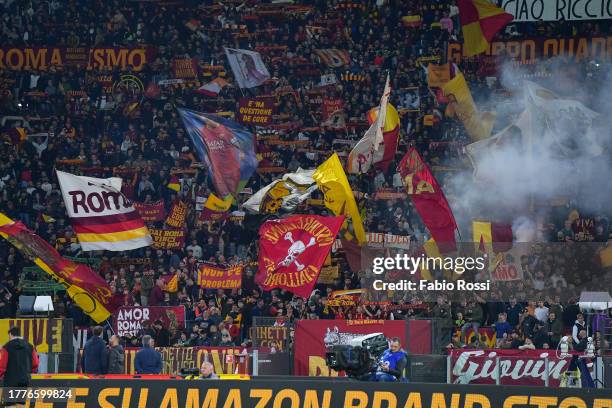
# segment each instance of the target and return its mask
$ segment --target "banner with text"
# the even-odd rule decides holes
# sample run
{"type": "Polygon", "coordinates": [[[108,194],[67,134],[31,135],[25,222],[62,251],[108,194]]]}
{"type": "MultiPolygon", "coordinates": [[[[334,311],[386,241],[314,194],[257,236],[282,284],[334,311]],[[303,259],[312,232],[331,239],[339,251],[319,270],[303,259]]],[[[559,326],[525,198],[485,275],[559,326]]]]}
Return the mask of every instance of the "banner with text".
{"type": "Polygon", "coordinates": [[[163,221],[166,215],[165,213],[164,202],[160,200],[154,203],[144,203],[134,202],[134,207],[138,210],[143,221],[148,222],[154,222],[163,221]]]}
{"type": "Polygon", "coordinates": [[[117,68],[123,71],[131,67],[135,73],[141,71],[148,62],[152,61],[156,53],[155,48],[120,48],[116,47],[86,48],[42,47],[0,47],[0,69],[17,70],[37,70],[46,71],[52,66],[61,68],[69,66],[74,67],[81,67],[87,70],[112,70],[117,68]]]}
{"type": "MultiPolygon", "coordinates": [[[[542,38],[496,41],[491,42],[485,53],[477,58],[496,56],[508,57],[515,60],[521,64],[534,64],[540,59],[545,59],[560,56],[572,58],[576,60],[588,60],[592,59],[603,62],[612,60],[612,36],[607,37],[587,37],[565,38],[542,38]]],[[[459,64],[462,58],[467,58],[462,52],[462,44],[453,42],[448,44],[447,58],[459,64]]]]}
{"type": "MultiPolygon", "coordinates": [[[[324,379],[293,379],[289,382],[287,377],[255,378],[248,381],[231,380],[215,381],[193,381],[150,379],[141,378],[126,385],[126,379],[37,379],[32,382],[34,388],[70,389],[73,395],[69,401],[68,406],[91,407],[95,406],[112,407],[192,407],[263,408],[300,407],[397,408],[440,408],[444,407],[463,408],[539,407],[554,408],[609,408],[612,403],[609,389],[581,389],[573,388],[553,389],[541,387],[500,387],[441,384],[365,382],[338,381],[334,382],[324,379]]],[[[47,406],[62,406],[51,403],[47,406]]]]}
{"type": "Polygon", "coordinates": [[[13,327],[18,327],[24,340],[33,345],[38,353],[45,353],[54,352],[59,353],[72,351],[72,319],[44,319],[40,318],[34,319],[16,318],[18,319],[0,319],[0,344],[3,345],[9,341],[8,334],[9,329],[13,327]],[[64,338],[66,333],[68,338],[64,338]]]}
{"type": "Polygon", "coordinates": [[[114,314],[114,330],[117,335],[121,337],[129,337],[138,336],[142,328],[142,323],[146,321],[152,323],[158,320],[162,321],[163,327],[169,330],[172,335],[175,335],[177,331],[185,329],[185,310],[184,306],[153,306],[149,307],[139,306],[133,307],[120,307],[114,314]]]}
{"type": "Polygon", "coordinates": [[[238,121],[244,124],[254,124],[260,126],[270,124],[274,113],[274,104],[272,98],[241,98],[239,102],[238,121]]]}
{"type": "Polygon", "coordinates": [[[152,246],[156,249],[182,249],[185,244],[185,230],[181,229],[161,229],[149,228],[149,232],[153,238],[153,242],[152,246]]]}
{"type": "Polygon", "coordinates": [[[197,284],[203,288],[212,289],[237,289],[241,288],[242,282],[242,274],[244,267],[243,265],[235,265],[226,267],[204,263],[199,265],[198,271],[197,284]]]}
{"type": "Polygon", "coordinates": [[[579,0],[570,1],[566,0],[502,0],[501,5],[506,12],[514,16],[513,22],[561,21],[612,19],[612,2],[608,0],[587,0],[583,1],[579,0]]]}

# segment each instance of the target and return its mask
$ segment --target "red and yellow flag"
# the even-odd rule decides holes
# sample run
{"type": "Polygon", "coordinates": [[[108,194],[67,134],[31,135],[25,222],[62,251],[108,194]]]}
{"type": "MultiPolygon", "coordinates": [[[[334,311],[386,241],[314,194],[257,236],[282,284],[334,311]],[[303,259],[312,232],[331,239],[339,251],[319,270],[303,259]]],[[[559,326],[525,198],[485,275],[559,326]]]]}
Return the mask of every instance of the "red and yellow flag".
{"type": "Polygon", "coordinates": [[[67,292],[73,301],[96,322],[100,323],[108,319],[115,308],[115,298],[108,283],[99,275],[86,265],[73,262],[64,258],[46,241],[31,231],[23,223],[13,221],[0,212],[0,235],[12,244],[29,258],[34,259],[34,263],[66,287],[67,292]]]}
{"type": "Polygon", "coordinates": [[[122,179],[115,177],[106,179],[78,176],[60,171],[56,171],[66,209],[73,227],[83,251],[101,250],[118,251],[131,250],[151,245],[153,241],[139,213],[135,208],[132,202],[121,193],[122,179]]]}
{"type": "Polygon", "coordinates": [[[398,166],[398,170],[403,180],[408,195],[412,200],[417,211],[431,234],[442,254],[456,249],[456,240],[454,234],[457,225],[449,205],[438,183],[428,167],[416,150],[412,146],[398,166]]]}
{"type": "Polygon", "coordinates": [[[344,216],[330,217],[311,215],[295,215],[283,219],[266,221],[259,229],[259,266],[255,281],[265,290],[270,290],[274,288],[281,288],[305,298],[309,297],[318,279],[323,264],[329,252],[344,221],[344,216]]]}
{"type": "Polygon", "coordinates": [[[496,33],[497,33],[513,20],[513,16],[486,0],[457,0],[464,39],[464,54],[467,56],[472,56],[485,52],[496,33]]]}
{"type": "Polygon", "coordinates": [[[172,293],[174,293],[178,291],[178,273],[173,274],[175,275],[169,275],[161,276],[161,278],[164,282],[165,286],[164,291],[172,293]]]}

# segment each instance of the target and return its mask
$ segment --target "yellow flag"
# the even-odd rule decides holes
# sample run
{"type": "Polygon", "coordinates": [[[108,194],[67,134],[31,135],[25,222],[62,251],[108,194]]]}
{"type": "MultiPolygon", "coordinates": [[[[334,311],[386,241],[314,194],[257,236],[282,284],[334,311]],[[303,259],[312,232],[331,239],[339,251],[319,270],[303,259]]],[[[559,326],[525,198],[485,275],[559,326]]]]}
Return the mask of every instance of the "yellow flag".
{"type": "Polygon", "coordinates": [[[227,212],[230,208],[233,202],[233,198],[230,194],[225,200],[220,199],[213,193],[211,193],[205,202],[204,207],[211,210],[219,212],[227,212]]]}
{"type": "Polygon", "coordinates": [[[475,104],[463,74],[459,73],[442,87],[444,94],[449,100],[449,112],[453,112],[462,122],[467,132],[473,141],[479,141],[489,137],[495,122],[496,114],[491,112],[479,112],[475,104]]]}
{"type": "Polygon", "coordinates": [[[603,267],[605,268],[612,267],[612,243],[608,242],[608,245],[599,253],[602,266],[603,267]]]}
{"type": "Polygon", "coordinates": [[[365,243],[365,233],[360,214],[352,191],[338,156],[335,152],[330,158],[318,167],[312,176],[323,193],[325,197],[324,201],[326,207],[332,211],[335,215],[345,215],[352,220],[353,230],[359,244],[365,243]]]}
{"type": "MultiPolygon", "coordinates": [[[[457,280],[460,275],[453,272],[453,270],[444,267],[444,258],[441,254],[436,242],[431,238],[423,244],[423,248],[428,259],[440,259],[439,263],[442,265],[443,273],[445,279],[457,280]]],[[[433,277],[427,267],[427,262],[426,265],[421,267],[421,273],[422,279],[429,280],[433,280],[433,277]]],[[[434,262],[434,266],[438,264],[438,262],[434,262]]]]}
{"type": "Polygon", "coordinates": [[[492,245],[493,241],[492,234],[492,227],[490,222],[474,221],[472,222],[473,229],[473,241],[475,244],[476,250],[489,254],[493,254],[493,249],[492,245]]]}

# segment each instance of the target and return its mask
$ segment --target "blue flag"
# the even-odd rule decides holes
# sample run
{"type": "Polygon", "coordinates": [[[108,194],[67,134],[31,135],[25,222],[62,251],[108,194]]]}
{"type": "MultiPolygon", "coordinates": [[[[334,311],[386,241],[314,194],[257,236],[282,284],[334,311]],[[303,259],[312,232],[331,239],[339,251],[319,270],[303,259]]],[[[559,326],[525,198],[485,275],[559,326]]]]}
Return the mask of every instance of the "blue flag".
{"type": "Polygon", "coordinates": [[[254,142],[254,135],[246,128],[232,121],[213,114],[202,113],[186,109],[178,109],[180,115],[187,131],[201,160],[207,165],[210,176],[218,196],[224,198],[228,195],[236,195],[242,190],[257,167],[258,163],[256,156],[254,142]]]}

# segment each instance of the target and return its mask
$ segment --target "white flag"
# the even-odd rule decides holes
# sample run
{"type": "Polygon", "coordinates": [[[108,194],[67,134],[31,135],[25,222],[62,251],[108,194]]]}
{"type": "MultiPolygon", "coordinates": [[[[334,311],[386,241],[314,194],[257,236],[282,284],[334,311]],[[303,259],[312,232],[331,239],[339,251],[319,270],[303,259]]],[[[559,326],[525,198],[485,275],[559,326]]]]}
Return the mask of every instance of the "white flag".
{"type": "Polygon", "coordinates": [[[274,181],[258,191],[243,204],[243,207],[254,213],[275,213],[280,209],[287,211],[293,211],[302,202],[308,198],[317,187],[312,176],[315,170],[304,170],[300,168],[294,173],[290,173],[283,175],[282,179],[274,181]]]}
{"type": "Polygon", "coordinates": [[[349,155],[347,167],[349,173],[366,173],[374,163],[382,160],[384,153],[384,149],[378,149],[384,140],[383,133],[385,122],[387,106],[391,90],[389,76],[387,76],[386,82],[383,94],[380,101],[377,118],[366,132],[361,140],[355,146],[349,155]]]}
{"type": "Polygon", "coordinates": [[[132,202],[121,193],[122,179],[115,177],[103,179],[74,175],[57,170],[57,175],[66,209],[76,236],[80,243],[83,251],[99,250],[120,251],[130,250],[151,245],[152,238],[139,213],[134,207],[132,202]]]}
{"type": "Polygon", "coordinates": [[[269,72],[262,60],[261,55],[257,52],[242,49],[224,48],[227,57],[235,78],[240,88],[252,88],[260,85],[268,79],[271,78],[269,72]]]}

